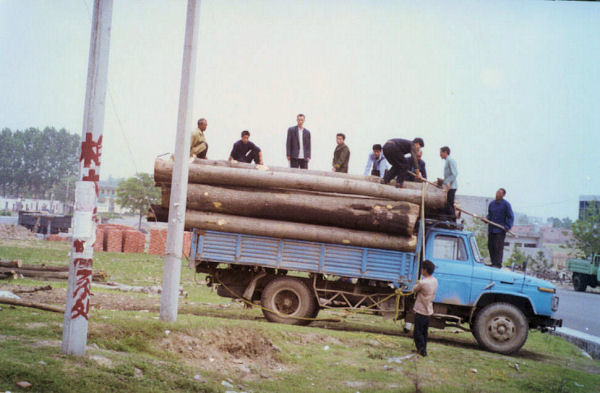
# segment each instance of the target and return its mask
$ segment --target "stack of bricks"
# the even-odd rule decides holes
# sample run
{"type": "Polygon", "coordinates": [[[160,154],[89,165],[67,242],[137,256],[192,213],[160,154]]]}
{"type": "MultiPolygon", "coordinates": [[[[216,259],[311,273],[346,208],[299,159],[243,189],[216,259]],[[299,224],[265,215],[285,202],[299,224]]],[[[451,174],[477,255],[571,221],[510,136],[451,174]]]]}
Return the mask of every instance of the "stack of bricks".
{"type": "Polygon", "coordinates": [[[68,238],[57,234],[51,234],[47,236],[46,240],[49,241],[65,241],[69,240],[68,238]]]}
{"type": "Polygon", "coordinates": [[[107,228],[104,239],[104,250],[108,252],[122,252],[123,239],[122,230],[117,228],[107,228]]]}
{"type": "Polygon", "coordinates": [[[142,232],[135,230],[130,229],[128,230],[123,230],[123,252],[130,253],[143,253],[145,246],[145,236],[142,232]]]}
{"type": "MultiPolygon", "coordinates": [[[[150,244],[148,252],[149,254],[158,255],[164,255],[165,253],[167,234],[167,229],[152,229],[150,232],[150,244]]],[[[191,248],[192,232],[188,232],[184,232],[183,246],[182,253],[184,257],[189,257],[191,248]]]]}
{"type": "Polygon", "coordinates": [[[94,251],[103,251],[104,249],[104,235],[105,233],[102,227],[98,226],[96,229],[96,238],[95,242],[93,246],[94,251]]]}

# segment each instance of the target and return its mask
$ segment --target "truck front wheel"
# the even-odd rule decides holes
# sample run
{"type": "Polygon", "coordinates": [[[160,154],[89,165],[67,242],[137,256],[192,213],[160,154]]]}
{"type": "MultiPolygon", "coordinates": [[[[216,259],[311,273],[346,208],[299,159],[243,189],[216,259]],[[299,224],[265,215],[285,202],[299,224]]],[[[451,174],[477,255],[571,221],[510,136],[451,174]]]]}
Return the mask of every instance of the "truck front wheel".
{"type": "Polygon", "coordinates": [[[474,325],[473,333],[480,346],[490,351],[505,354],[510,354],[516,352],[522,347],[526,340],[528,335],[528,325],[527,320],[519,308],[509,303],[493,303],[484,307],[477,315],[474,325]]]}
{"type": "Polygon", "coordinates": [[[585,275],[578,273],[574,272],[576,273],[573,273],[573,277],[572,282],[573,280],[573,286],[575,291],[583,292],[586,290],[587,284],[587,278],[585,275]]]}
{"type": "Polygon", "coordinates": [[[298,325],[307,325],[312,321],[308,318],[314,318],[318,312],[318,308],[313,294],[304,282],[296,278],[290,277],[281,277],[272,281],[267,285],[262,293],[261,302],[263,313],[267,320],[280,323],[298,325]]]}

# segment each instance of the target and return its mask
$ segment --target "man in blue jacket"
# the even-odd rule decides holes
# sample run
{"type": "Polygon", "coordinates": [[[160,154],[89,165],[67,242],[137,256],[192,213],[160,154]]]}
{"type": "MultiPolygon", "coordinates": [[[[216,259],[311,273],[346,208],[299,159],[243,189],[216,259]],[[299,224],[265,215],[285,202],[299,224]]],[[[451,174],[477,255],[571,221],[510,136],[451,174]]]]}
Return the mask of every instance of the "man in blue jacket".
{"type": "Polygon", "coordinates": [[[308,169],[308,163],[311,158],[311,140],[310,131],[304,128],[303,125],[306,117],[302,114],[297,114],[297,126],[289,127],[287,131],[286,152],[287,159],[290,163],[290,167],[293,168],[308,169]]]}
{"type": "Polygon", "coordinates": [[[488,248],[490,255],[492,266],[497,268],[501,268],[503,260],[503,256],[504,242],[506,234],[513,226],[514,216],[510,203],[504,199],[506,192],[505,188],[500,188],[496,193],[496,199],[489,204],[487,219],[502,226],[506,230],[504,230],[492,225],[488,225],[488,248]]]}

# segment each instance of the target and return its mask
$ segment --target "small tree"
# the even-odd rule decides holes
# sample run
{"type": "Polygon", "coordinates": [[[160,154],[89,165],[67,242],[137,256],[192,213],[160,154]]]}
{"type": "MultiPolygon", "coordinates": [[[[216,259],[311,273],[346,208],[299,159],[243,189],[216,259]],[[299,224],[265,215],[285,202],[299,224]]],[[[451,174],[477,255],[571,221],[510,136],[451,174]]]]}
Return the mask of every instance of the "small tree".
{"type": "Polygon", "coordinates": [[[571,226],[574,240],[567,243],[567,247],[578,249],[578,255],[584,257],[590,254],[600,252],[600,202],[593,202],[590,206],[587,217],[583,219],[576,220],[571,226]]]}
{"type": "Polygon", "coordinates": [[[141,229],[141,221],[142,215],[146,213],[151,204],[155,204],[160,201],[161,193],[159,189],[154,186],[154,181],[151,175],[145,173],[141,173],[120,182],[116,190],[117,197],[116,202],[122,207],[130,210],[134,213],[139,213],[139,221],[138,228],[141,229]]]}
{"type": "Polygon", "coordinates": [[[534,258],[532,260],[532,270],[539,274],[544,274],[549,270],[551,266],[551,262],[546,258],[543,252],[544,251],[538,251],[534,258]]]}
{"type": "Polygon", "coordinates": [[[513,249],[509,258],[508,257],[504,263],[504,266],[513,266],[511,265],[523,267],[522,266],[524,265],[525,261],[527,261],[531,258],[521,252],[520,248],[515,244],[514,243],[513,248],[513,249]]]}

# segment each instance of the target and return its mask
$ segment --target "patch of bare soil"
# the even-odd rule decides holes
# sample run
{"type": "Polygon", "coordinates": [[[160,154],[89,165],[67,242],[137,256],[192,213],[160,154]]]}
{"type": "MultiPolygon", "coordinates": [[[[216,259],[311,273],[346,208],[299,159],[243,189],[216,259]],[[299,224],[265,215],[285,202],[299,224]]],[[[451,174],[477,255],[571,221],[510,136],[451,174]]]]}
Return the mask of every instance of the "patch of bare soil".
{"type": "MultiPolygon", "coordinates": [[[[160,295],[149,295],[145,297],[137,297],[131,296],[125,293],[117,292],[113,293],[97,292],[92,291],[91,306],[92,309],[103,309],[129,311],[135,311],[144,310],[157,311],[160,306],[160,295]]],[[[54,288],[50,290],[39,291],[31,293],[17,293],[23,300],[32,301],[49,304],[64,305],[66,298],[66,289],[62,288],[54,288]]],[[[0,289],[15,292],[20,291],[18,290],[31,288],[30,286],[26,286],[9,284],[0,284],[0,289]]]]}
{"type": "Polygon", "coordinates": [[[28,240],[33,239],[37,239],[36,234],[30,231],[26,228],[20,225],[16,225],[0,224],[0,238],[9,239],[28,240]]]}
{"type": "Polygon", "coordinates": [[[275,373],[291,370],[288,366],[281,363],[278,356],[280,349],[259,332],[253,330],[238,328],[222,328],[209,330],[197,329],[188,333],[173,332],[159,342],[159,345],[190,365],[195,367],[217,371],[222,374],[233,373],[240,375],[243,380],[257,380],[261,378],[269,378],[275,373]]]}

